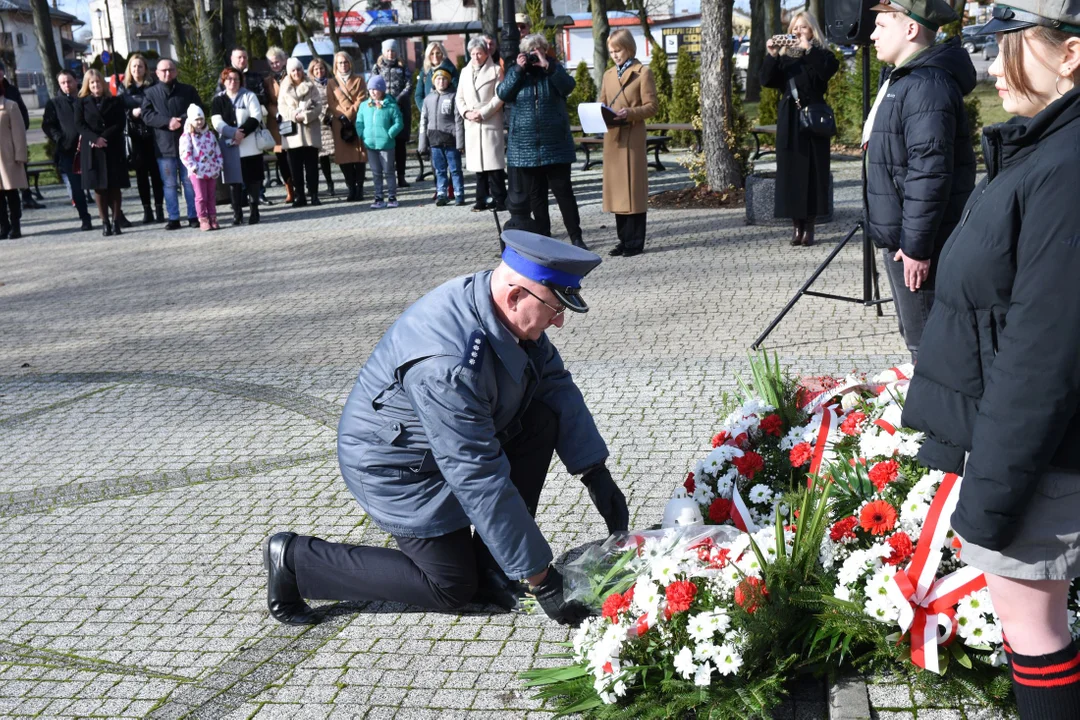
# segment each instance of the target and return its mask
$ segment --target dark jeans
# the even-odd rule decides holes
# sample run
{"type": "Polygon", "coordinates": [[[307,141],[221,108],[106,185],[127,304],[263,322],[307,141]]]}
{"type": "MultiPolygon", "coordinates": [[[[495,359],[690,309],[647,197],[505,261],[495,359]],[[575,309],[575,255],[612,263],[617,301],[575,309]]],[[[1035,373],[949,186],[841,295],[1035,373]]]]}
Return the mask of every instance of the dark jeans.
{"type": "Polygon", "coordinates": [[[580,217],[572,184],[570,163],[529,167],[509,167],[511,181],[510,202],[512,215],[531,217],[533,232],[547,236],[551,236],[551,223],[548,208],[548,192],[554,195],[562,215],[564,224],[571,239],[581,239],[580,217]]]}
{"type": "Polygon", "coordinates": [[[476,205],[485,205],[489,196],[496,205],[505,205],[507,201],[506,174],[504,170],[490,170],[476,173],[476,205]]]}
{"type": "MultiPolygon", "coordinates": [[[[315,599],[397,602],[440,610],[453,610],[469,603],[478,588],[478,568],[498,568],[484,542],[466,527],[445,535],[429,538],[394,537],[399,550],[328,542],[314,537],[298,536],[290,546],[289,553],[302,597],[315,599]]],[[[535,516],[540,495],[553,454],[558,430],[558,420],[553,410],[535,400],[523,415],[521,432],[502,446],[511,466],[510,479],[521,494],[530,513],[535,516]]]]}
{"type": "Polygon", "coordinates": [[[20,191],[16,190],[7,190],[5,191],[0,191],[0,226],[7,228],[13,223],[21,220],[22,214],[22,208],[20,198],[20,191]]]}
{"type": "Polygon", "coordinates": [[[647,212],[637,214],[616,214],[616,227],[620,245],[627,249],[634,250],[643,250],[645,242],[647,212]]]}
{"type": "Polygon", "coordinates": [[[318,195],[319,185],[319,172],[318,149],[314,147],[302,147],[287,150],[288,162],[291,169],[295,198],[299,200],[306,199],[306,191],[314,198],[318,195]]]}
{"type": "Polygon", "coordinates": [[[155,158],[155,143],[152,137],[143,139],[132,137],[132,143],[138,143],[137,156],[139,160],[134,166],[139,196],[144,208],[150,208],[152,200],[156,207],[162,207],[164,200],[163,182],[155,158]]]}
{"type": "Polygon", "coordinates": [[[86,194],[83,190],[80,174],[73,173],[73,166],[74,154],[59,153],[57,157],[59,172],[69,192],[77,210],[80,219],[87,220],[91,218],[87,205],[86,194]]]}
{"type": "Polygon", "coordinates": [[[883,249],[882,254],[897,314],[900,333],[911,355],[912,362],[916,362],[922,334],[934,300],[934,268],[931,268],[930,275],[918,291],[912,292],[906,286],[904,280],[904,266],[903,261],[894,260],[895,250],[883,249]]]}

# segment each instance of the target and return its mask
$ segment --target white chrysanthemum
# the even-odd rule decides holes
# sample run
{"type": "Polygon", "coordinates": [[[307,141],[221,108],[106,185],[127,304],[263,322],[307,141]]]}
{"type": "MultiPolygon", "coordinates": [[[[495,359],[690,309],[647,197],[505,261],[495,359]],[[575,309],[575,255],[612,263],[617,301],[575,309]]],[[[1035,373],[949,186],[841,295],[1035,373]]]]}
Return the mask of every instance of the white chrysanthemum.
{"type": "Polygon", "coordinates": [[[918,453],[925,439],[925,434],[918,432],[902,431],[897,433],[901,438],[898,444],[898,450],[900,455],[908,457],[915,457],[918,453]]]}
{"type": "Polygon", "coordinates": [[[763,504],[770,503],[773,498],[773,491],[767,486],[763,484],[757,484],[752,487],[749,493],[749,498],[753,503],[763,504]]]}
{"type": "Polygon", "coordinates": [[[847,393],[841,396],[841,409],[846,413],[851,411],[859,405],[861,397],[858,393],[847,393]]]}
{"type": "Polygon", "coordinates": [[[593,618],[590,617],[585,619],[575,632],[573,638],[573,647],[575,656],[581,656],[591,643],[590,631],[593,626],[593,618]]]}
{"type": "Polygon", "coordinates": [[[875,426],[871,426],[859,436],[860,455],[868,460],[880,457],[891,458],[895,455],[899,448],[901,439],[900,433],[890,434],[875,426]]]}
{"type": "Polygon", "coordinates": [[[917,529],[922,527],[925,522],[930,510],[930,503],[919,498],[912,498],[909,494],[909,498],[900,506],[900,521],[901,525],[904,529],[913,528],[917,529]]]}
{"type": "Polygon", "coordinates": [[[650,568],[651,579],[655,582],[662,586],[666,586],[675,580],[682,569],[682,565],[677,558],[668,556],[660,558],[653,562],[650,568]]]}
{"type": "MultiPolygon", "coordinates": [[[[880,415],[880,419],[887,423],[893,427],[899,429],[902,425],[902,407],[890,398],[888,403],[886,403],[880,415]]],[[[882,397],[880,394],[878,397],[882,397]]]]}
{"type": "Polygon", "coordinates": [[[717,477],[715,483],[717,496],[726,499],[731,499],[733,492],[734,484],[738,476],[738,471],[732,468],[722,475],[717,477]]]}
{"type": "Polygon", "coordinates": [[[674,658],[674,669],[685,679],[690,679],[696,671],[697,667],[693,659],[693,652],[689,647],[683,646],[674,658]]]}
{"type": "Polygon", "coordinates": [[[731,643],[724,643],[719,648],[713,660],[720,675],[728,675],[737,673],[742,665],[742,659],[736,648],[731,643]]]}
{"type": "Polygon", "coordinates": [[[624,681],[621,679],[616,682],[612,688],[612,690],[617,697],[621,697],[625,695],[627,691],[627,687],[624,681]]]}
{"type": "Polygon", "coordinates": [[[977,615],[966,622],[962,624],[958,625],[958,633],[968,644],[975,645],[989,645],[990,624],[980,615],[977,615]]]}
{"type": "Polygon", "coordinates": [[[851,591],[849,587],[843,584],[837,584],[833,594],[837,599],[850,602],[851,600],[851,591]]]}
{"type": "Polygon", "coordinates": [[[865,614],[878,621],[884,623],[891,623],[896,621],[899,617],[899,611],[887,598],[880,601],[876,598],[866,601],[864,608],[865,614]]]}
{"type": "Polygon", "coordinates": [[[888,587],[892,582],[895,575],[895,568],[889,565],[885,565],[874,572],[867,582],[865,592],[868,599],[884,599],[888,597],[888,587]]]}
{"type": "Polygon", "coordinates": [[[706,482],[695,483],[695,488],[692,499],[700,505],[707,507],[714,500],[716,496],[710,486],[706,482]]]}
{"type": "Polygon", "coordinates": [[[711,613],[707,611],[691,616],[688,622],[688,632],[690,636],[695,642],[704,643],[710,640],[713,636],[714,632],[714,628],[710,620],[711,613]]]}
{"type": "Polygon", "coordinates": [[[836,557],[835,546],[828,537],[825,537],[822,542],[819,548],[819,561],[825,569],[831,569],[835,563],[836,557]]]}
{"type": "Polygon", "coordinates": [[[718,647],[713,643],[709,641],[698,643],[694,651],[694,659],[698,662],[706,662],[714,656],[718,651],[718,647]]]}
{"type": "Polygon", "coordinates": [[[712,665],[706,661],[699,666],[694,676],[694,682],[696,686],[705,687],[709,685],[711,681],[711,673],[714,671],[712,665]]]}
{"type": "Polygon", "coordinates": [[[632,603],[633,608],[639,613],[644,614],[656,614],[664,597],[663,593],[657,585],[649,581],[639,581],[636,586],[632,603]]]}

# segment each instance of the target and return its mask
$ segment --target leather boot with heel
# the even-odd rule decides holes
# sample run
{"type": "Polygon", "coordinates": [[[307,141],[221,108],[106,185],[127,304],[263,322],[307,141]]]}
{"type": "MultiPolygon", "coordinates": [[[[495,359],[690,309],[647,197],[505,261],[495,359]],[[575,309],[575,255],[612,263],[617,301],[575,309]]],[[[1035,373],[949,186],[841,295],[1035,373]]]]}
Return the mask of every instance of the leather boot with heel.
{"type": "Polygon", "coordinates": [[[793,234],[790,243],[791,246],[802,246],[802,239],[803,221],[799,220],[793,220],[793,234]]]}
{"type": "Polygon", "coordinates": [[[802,246],[810,246],[814,245],[814,235],[815,223],[813,217],[805,222],[802,237],[802,246]]]}

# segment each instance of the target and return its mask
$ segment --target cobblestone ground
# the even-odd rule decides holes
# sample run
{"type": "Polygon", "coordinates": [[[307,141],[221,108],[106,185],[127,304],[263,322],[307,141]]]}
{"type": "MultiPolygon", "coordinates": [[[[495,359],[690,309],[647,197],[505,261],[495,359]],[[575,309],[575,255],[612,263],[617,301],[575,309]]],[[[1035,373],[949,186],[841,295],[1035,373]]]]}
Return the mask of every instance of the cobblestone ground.
{"type": "MultiPolygon", "coordinates": [[[[359,368],[386,327],[411,301],[446,279],[496,263],[497,245],[493,218],[458,207],[434,208],[430,181],[402,193],[399,210],[373,211],[330,198],[321,208],[285,209],[276,187],[262,225],[207,233],[136,227],[113,239],[79,231],[58,187],[47,191],[48,209],[26,212],[23,240],[0,243],[0,584],[0,716],[413,718],[549,716],[515,677],[569,634],[542,617],[492,614],[480,607],[453,616],[388,605],[340,605],[325,624],[309,629],[282,626],[267,618],[260,550],[264,537],[283,528],[348,542],[387,545],[389,538],[367,521],[339,478],[334,449],[336,418],[359,368]]],[[[674,485],[707,446],[724,392],[746,365],[747,346],[853,223],[857,213],[858,165],[836,162],[838,215],[809,250],[788,248],[783,228],[744,227],[741,211],[666,210],[649,212],[649,252],[637,258],[607,260],[587,280],[591,314],[573,318],[554,336],[613,450],[609,466],[625,488],[637,527],[655,523],[674,485]]],[[[893,319],[855,305],[811,299],[801,301],[765,345],[797,372],[828,373],[887,367],[905,358],[893,319]]],[[[581,485],[557,465],[542,499],[539,523],[558,553],[594,539],[604,530],[581,485]]],[[[614,218],[600,212],[600,173],[575,176],[586,240],[603,254],[614,245],[614,218]]],[[[818,290],[859,294],[862,256],[853,245],[825,273],[818,290]]],[[[871,695],[883,718],[915,718],[915,699],[898,687],[871,695]]],[[[800,691],[785,717],[824,717],[824,692],[800,691]]],[[[668,172],[652,174],[653,190],[681,186],[686,175],[670,161],[668,172]]],[[[960,710],[918,711],[918,718],[964,718],[960,710]]]]}

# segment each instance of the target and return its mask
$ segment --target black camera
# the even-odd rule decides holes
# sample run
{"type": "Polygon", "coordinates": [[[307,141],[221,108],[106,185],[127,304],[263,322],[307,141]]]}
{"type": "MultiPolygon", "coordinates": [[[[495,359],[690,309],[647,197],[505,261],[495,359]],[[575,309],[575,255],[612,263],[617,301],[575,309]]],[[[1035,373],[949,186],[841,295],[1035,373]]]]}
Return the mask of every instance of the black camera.
{"type": "Polygon", "coordinates": [[[526,69],[534,67],[539,65],[539,60],[535,54],[535,50],[525,54],[525,65],[526,69]]]}

